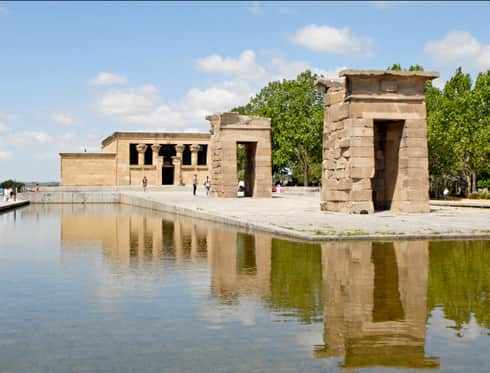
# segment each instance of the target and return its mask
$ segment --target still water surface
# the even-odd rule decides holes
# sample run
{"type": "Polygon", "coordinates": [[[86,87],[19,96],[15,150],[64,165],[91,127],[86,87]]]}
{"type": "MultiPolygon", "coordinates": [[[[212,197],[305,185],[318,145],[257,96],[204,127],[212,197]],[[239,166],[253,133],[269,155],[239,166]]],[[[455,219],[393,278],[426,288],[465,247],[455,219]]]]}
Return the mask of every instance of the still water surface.
{"type": "Polygon", "coordinates": [[[260,233],[250,234],[225,226],[123,206],[91,205],[31,206],[0,216],[0,372],[83,372],[102,371],[143,372],[147,371],[198,372],[395,371],[490,371],[490,241],[331,242],[316,244],[287,241],[260,233]]]}

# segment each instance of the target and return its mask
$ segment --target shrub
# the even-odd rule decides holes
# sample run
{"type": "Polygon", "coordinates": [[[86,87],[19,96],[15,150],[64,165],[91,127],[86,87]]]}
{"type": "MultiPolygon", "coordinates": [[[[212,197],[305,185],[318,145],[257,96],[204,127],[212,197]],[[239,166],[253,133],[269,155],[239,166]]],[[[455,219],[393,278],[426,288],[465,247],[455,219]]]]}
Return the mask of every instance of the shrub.
{"type": "Polygon", "coordinates": [[[477,181],[477,188],[479,189],[483,189],[485,188],[490,189],[490,179],[482,179],[477,181]]]}
{"type": "Polygon", "coordinates": [[[478,192],[476,193],[471,193],[468,197],[468,198],[473,199],[490,199],[490,192],[478,192]]]}

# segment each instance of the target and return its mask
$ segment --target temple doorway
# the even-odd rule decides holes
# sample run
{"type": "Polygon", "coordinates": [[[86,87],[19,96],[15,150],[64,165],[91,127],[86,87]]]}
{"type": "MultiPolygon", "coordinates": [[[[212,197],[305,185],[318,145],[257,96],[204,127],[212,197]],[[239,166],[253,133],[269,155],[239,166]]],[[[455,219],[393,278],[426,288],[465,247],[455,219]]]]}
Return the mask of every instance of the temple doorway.
{"type": "Polygon", "coordinates": [[[244,197],[254,197],[255,180],[256,156],[257,142],[238,142],[237,145],[237,176],[239,183],[239,193],[243,192],[244,197]]]}
{"type": "Polygon", "coordinates": [[[174,166],[172,162],[172,157],[176,156],[175,144],[165,144],[160,147],[159,155],[163,157],[162,174],[162,185],[174,185],[174,166]]]}
{"type": "Polygon", "coordinates": [[[164,164],[162,168],[162,185],[173,185],[174,183],[174,166],[172,165],[164,164]]]}
{"type": "Polygon", "coordinates": [[[393,201],[400,200],[399,191],[399,154],[404,121],[380,120],[374,120],[374,146],[375,168],[375,175],[372,183],[373,201],[375,211],[390,210],[392,207],[393,201]]]}

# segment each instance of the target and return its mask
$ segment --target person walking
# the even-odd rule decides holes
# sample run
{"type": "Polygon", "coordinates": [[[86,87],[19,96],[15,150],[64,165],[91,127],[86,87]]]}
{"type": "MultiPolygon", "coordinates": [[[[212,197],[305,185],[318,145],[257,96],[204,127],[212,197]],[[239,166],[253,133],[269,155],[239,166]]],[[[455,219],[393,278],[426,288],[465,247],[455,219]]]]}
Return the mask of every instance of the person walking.
{"type": "Polygon", "coordinates": [[[209,196],[210,186],[209,176],[206,176],[206,182],[205,180],[204,185],[206,189],[206,196],[209,196]]]}
{"type": "Polygon", "coordinates": [[[148,181],[146,176],[144,176],[142,180],[143,191],[146,192],[146,188],[147,188],[148,181]]]}
{"type": "Polygon", "coordinates": [[[193,185],[193,195],[196,196],[197,191],[197,187],[198,181],[197,174],[194,174],[193,177],[192,181],[193,185]]]}

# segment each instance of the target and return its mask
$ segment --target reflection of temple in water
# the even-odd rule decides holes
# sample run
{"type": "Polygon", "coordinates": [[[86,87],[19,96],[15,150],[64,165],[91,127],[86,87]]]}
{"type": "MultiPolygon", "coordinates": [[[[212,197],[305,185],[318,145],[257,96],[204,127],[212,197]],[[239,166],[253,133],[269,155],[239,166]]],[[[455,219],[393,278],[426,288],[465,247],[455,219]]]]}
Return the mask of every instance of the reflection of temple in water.
{"type": "Polygon", "coordinates": [[[324,318],[324,346],[316,348],[314,354],[316,358],[343,357],[343,367],[391,366],[396,367],[431,368],[439,366],[438,359],[426,357],[424,348],[426,328],[429,253],[427,242],[414,241],[389,243],[379,242],[331,242],[320,245],[278,240],[266,234],[249,234],[230,227],[187,218],[126,208],[84,206],[70,205],[62,209],[61,234],[63,248],[68,251],[80,247],[87,248],[90,241],[103,249],[105,261],[123,268],[149,264],[157,266],[169,261],[178,265],[210,268],[210,293],[224,303],[239,301],[241,296],[256,297],[271,310],[294,317],[305,324],[324,318]]]}
{"type": "Polygon", "coordinates": [[[86,246],[88,242],[100,243],[109,262],[124,266],[145,262],[157,262],[161,259],[167,257],[174,257],[177,263],[187,260],[197,263],[206,261],[209,230],[207,224],[186,218],[171,219],[160,214],[142,214],[123,208],[115,214],[112,205],[106,215],[100,205],[87,207],[72,205],[62,209],[61,234],[63,249],[75,248],[81,245],[86,246]]]}
{"type": "Polygon", "coordinates": [[[414,368],[431,368],[439,366],[438,358],[425,357],[425,342],[427,307],[428,268],[429,260],[428,242],[415,241],[401,242],[369,242],[335,242],[323,244],[322,257],[325,299],[324,336],[325,345],[315,351],[315,356],[319,358],[338,356],[344,358],[343,367],[350,368],[377,366],[407,367],[414,368]]]}

